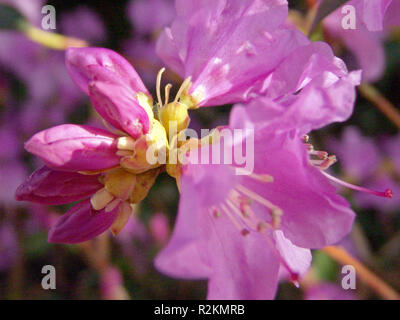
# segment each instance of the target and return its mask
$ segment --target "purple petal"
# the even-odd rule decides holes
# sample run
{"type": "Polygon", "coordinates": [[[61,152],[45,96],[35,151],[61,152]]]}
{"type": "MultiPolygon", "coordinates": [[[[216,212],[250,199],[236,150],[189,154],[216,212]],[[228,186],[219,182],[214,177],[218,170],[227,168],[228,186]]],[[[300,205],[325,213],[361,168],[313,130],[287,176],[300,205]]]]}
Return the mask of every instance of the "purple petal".
{"type": "Polygon", "coordinates": [[[341,22],[343,16],[340,11],[336,11],[324,19],[323,23],[326,30],[332,38],[340,38],[346,46],[354,55],[357,60],[357,66],[363,70],[363,80],[369,82],[379,79],[384,71],[385,63],[385,55],[383,45],[383,33],[372,32],[368,31],[364,25],[359,25],[355,30],[347,29],[343,29],[341,22]]]}
{"type": "Polygon", "coordinates": [[[49,232],[48,241],[54,243],[59,243],[72,244],[87,241],[99,235],[108,229],[112,224],[116,217],[117,208],[110,212],[100,211],[94,211],[91,206],[90,200],[84,200],[73,207],[66,213],[60,217],[55,226],[53,226],[49,232]]]}
{"type": "Polygon", "coordinates": [[[231,221],[223,215],[217,219],[213,218],[203,212],[204,216],[209,219],[211,229],[207,228],[204,232],[210,233],[208,244],[208,253],[213,272],[210,276],[207,299],[233,299],[237,300],[260,299],[273,299],[276,293],[278,282],[279,260],[274,249],[270,247],[264,237],[260,234],[254,232],[245,237],[241,236],[239,231],[233,227],[231,221]]]}
{"type": "Polygon", "coordinates": [[[311,264],[312,258],[311,252],[309,249],[298,247],[292,244],[290,240],[286,238],[281,230],[276,230],[273,235],[276,243],[276,247],[283,261],[284,267],[283,269],[288,268],[291,275],[296,275],[296,277],[303,277],[308,270],[311,264]]]}
{"type": "Polygon", "coordinates": [[[132,89],[134,93],[142,92],[148,94],[147,90],[139,76],[129,62],[124,58],[115,52],[111,50],[103,48],[69,48],[66,52],[66,64],[67,70],[74,82],[87,94],[89,94],[89,84],[93,81],[97,80],[115,83],[124,84],[132,89]]]}
{"type": "MultiPolygon", "coordinates": [[[[268,248],[268,244],[262,235],[253,233],[246,237],[241,236],[240,231],[236,229],[228,218],[223,215],[218,218],[212,217],[206,208],[204,200],[208,193],[204,192],[199,196],[199,191],[202,185],[198,185],[203,174],[198,177],[185,174],[182,178],[182,192],[179,207],[179,213],[172,237],[167,246],[156,258],[156,265],[157,269],[171,276],[180,278],[209,279],[208,299],[273,299],[277,288],[279,265],[279,259],[274,249],[268,248]]],[[[202,166],[196,166],[194,171],[208,171],[202,166]]],[[[213,175],[219,175],[214,170],[213,175]]]]}
{"type": "Polygon", "coordinates": [[[384,24],[384,28],[387,29],[391,27],[400,26],[400,2],[398,1],[392,1],[391,5],[389,7],[386,12],[384,24]]]}
{"type": "Polygon", "coordinates": [[[271,174],[274,178],[274,182],[267,185],[251,180],[245,183],[247,188],[255,191],[264,198],[281,208],[283,212],[281,227],[286,237],[292,241],[294,245],[306,248],[318,248],[336,243],[351,231],[354,218],[354,214],[346,200],[338,195],[335,187],[315,168],[308,163],[306,150],[299,137],[291,138],[289,136],[278,138],[272,143],[268,136],[260,134],[270,142],[267,147],[256,140],[255,144],[259,146],[255,151],[258,156],[255,160],[255,172],[271,174]]]}
{"type": "Polygon", "coordinates": [[[15,196],[18,201],[28,201],[50,205],[59,205],[77,201],[87,197],[93,194],[104,186],[98,181],[99,175],[83,175],[78,173],[70,172],[55,171],[43,165],[42,167],[33,172],[31,176],[21,185],[17,188],[15,196]]]}
{"type": "Polygon", "coordinates": [[[190,196],[193,188],[189,185],[184,190],[185,195],[181,197],[179,205],[179,211],[173,233],[167,245],[157,256],[155,260],[155,266],[159,271],[172,277],[184,279],[203,279],[208,277],[211,272],[210,268],[202,259],[203,251],[202,253],[201,231],[199,227],[201,208],[197,197],[188,200],[187,196],[190,196]]]}
{"type": "Polygon", "coordinates": [[[246,1],[181,1],[177,4],[178,16],[170,28],[166,29],[160,38],[157,48],[158,53],[165,62],[182,76],[186,78],[191,76],[193,84],[190,89],[189,94],[201,95],[199,105],[204,106],[229,103],[247,100],[252,88],[261,86],[264,79],[278,66],[281,61],[297,47],[308,44],[309,40],[299,30],[283,25],[288,11],[287,2],[282,0],[246,1]]]}
{"type": "MultiPolygon", "coordinates": [[[[285,235],[294,245],[305,248],[317,248],[336,243],[350,232],[354,218],[354,213],[345,199],[337,195],[336,188],[322,175],[320,171],[309,163],[306,147],[300,139],[301,135],[296,135],[296,127],[286,127],[285,121],[293,121],[285,117],[278,117],[276,121],[270,119],[272,113],[267,113],[263,116],[261,109],[258,113],[251,111],[246,119],[246,112],[248,108],[236,106],[232,113],[231,125],[236,129],[253,126],[255,130],[254,173],[273,175],[274,181],[266,184],[246,177],[238,178],[236,184],[240,183],[260,196],[280,208],[283,212],[281,219],[281,228],[285,235]]],[[[262,206],[254,209],[260,216],[267,220],[272,218],[266,213],[266,208],[262,206]]],[[[221,184],[215,180],[214,184],[221,184]]]]}
{"type": "MultiPolygon", "coordinates": [[[[362,20],[366,26],[369,31],[378,31],[383,30],[383,26],[385,14],[388,8],[392,1],[393,0],[363,0],[362,16],[362,20]]],[[[356,5],[356,1],[355,2],[356,5]]]]}
{"type": "Polygon", "coordinates": [[[120,160],[116,153],[117,149],[115,140],[116,136],[105,130],[82,125],[65,124],[42,131],[34,135],[30,140],[25,143],[25,149],[29,152],[37,156],[48,166],[53,169],[61,171],[93,171],[106,169],[118,165],[120,160]]]}
{"type": "Polygon", "coordinates": [[[134,97],[134,92],[126,86],[97,81],[90,84],[89,93],[94,107],[104,119],[116,128],[127,133],[136,139],[149,131],[150,123],[149,117],[145,110],[134,97]]]}

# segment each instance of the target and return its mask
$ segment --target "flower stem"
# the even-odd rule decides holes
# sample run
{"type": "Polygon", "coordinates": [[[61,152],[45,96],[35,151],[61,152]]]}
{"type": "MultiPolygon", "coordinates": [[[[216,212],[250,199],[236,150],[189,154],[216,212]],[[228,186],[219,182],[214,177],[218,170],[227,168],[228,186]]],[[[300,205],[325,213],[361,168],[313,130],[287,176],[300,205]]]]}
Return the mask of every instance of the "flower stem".
{"type": "Polygon", "coordinates": [[[400,295],[393,289],[361,263],[360,261],[350,255],[343,247],[337,246],[330,246],[322,249],[326,254],[339,263],[343,265],[352,265],[356,270],[357,274],[363,282],[367,284],[381,296],[385,299],[392,300],[400,300],[400,295]]]}
{"type": "Polygon", "coordinates": [[[86,41],[73,37],[66,36],[56,33],[45,31],[23,22],[20,26],[20,30],[25,34],[25,36],[34,42],[51,49],[58,50],[65,50],[69,47],[85,47],[89,45],[86,41]]]}
{"type": "Polygon", "coordinates": [[[400,111],[389,101],[373,86],[369,84],[363,83],[358,88],[362,96],[368,100],[378,108],[388,119],[400,129],[400,111]]]}

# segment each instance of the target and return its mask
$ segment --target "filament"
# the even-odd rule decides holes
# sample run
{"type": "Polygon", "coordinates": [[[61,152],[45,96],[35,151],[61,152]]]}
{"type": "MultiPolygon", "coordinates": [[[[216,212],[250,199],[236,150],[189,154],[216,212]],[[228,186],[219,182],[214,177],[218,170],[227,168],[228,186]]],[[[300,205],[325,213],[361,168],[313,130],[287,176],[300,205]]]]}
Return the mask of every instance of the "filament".
{"type": "Polygon", "coordinates": [[[162,68],[158,73],[157,75],[156,86],[156,91],[159,107],[162,107],[161,91],[161,82],[162,74],[164,73],[165,69],[166,68],[162,68]]]}
{"type": "Polygon", "coordinates": [[[383,192],[373,190],[359,186],[348,183],[330,175],[327,173],[323,171],[320,172],[323,174],[329,179],[343,186],[351,189],[354,190],[366,193],[375,195],[381,197],[389,198],[393,198],[393,192],[391,189],[387,189],[383,192]]]}

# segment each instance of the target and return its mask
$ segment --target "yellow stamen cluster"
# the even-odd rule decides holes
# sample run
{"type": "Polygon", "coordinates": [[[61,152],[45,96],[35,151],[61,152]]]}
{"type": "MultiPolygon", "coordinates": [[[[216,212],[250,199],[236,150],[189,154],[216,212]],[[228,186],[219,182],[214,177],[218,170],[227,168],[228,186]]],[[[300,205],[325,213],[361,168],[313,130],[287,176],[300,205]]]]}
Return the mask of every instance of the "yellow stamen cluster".
{"type": "MultiPolygon", "coordinates": [[[[189,149],[200,146],[202,141],[191,139],[179,143],[178,137],[189,125],[188,105],[182,102],[183,98],[188,101],[188,91],[191,85],[191,78],[186,79],[182,84],[173,101],[169,103],[171,84],[167,84],[165,88],[165,99],[163,104],[161,97],[161,79],[164,68],[157,75],[157,95],[158,103],[153,107],[153,100],[149,95],[141,92],[136,95],[136,99],[146,112],[149,118],[150,124],[149,132],[136,139],[129,136],[122,132],[115,132],[120,136],[116,141],[117,150],[116,154],[121,157],[119,166],[108,170],[93,172],[81,172],[81,174],[99,174],[100,181],[105,185],[90,198],[93,209],[109,212],[117,210],[117,217],[110,229],[116,235],[125,225],[133,211],[133,206],[144,199],[153,185],[159,173],[167,168],[167,173],[176,178],[179,185],[180,169],[180,164],[169,165],[169,153],[185,152],[189,149]],[[187,149],[179,149],[185,144],[187,149]],[[150,161],[149,154],[151,156],[154,161],[150,161]]],[[[195,105],[192,100],[190,107],[194,109],[195,105]]]]}

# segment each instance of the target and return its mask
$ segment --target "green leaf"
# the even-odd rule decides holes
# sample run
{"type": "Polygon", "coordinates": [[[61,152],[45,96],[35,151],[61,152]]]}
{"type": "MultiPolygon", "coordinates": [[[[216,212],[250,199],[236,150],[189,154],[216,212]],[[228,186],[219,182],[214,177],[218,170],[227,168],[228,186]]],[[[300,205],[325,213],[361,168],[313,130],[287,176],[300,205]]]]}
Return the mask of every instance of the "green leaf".
{"type": "Polygon", "coordinates": [[[338,264],[334,261],[327,255],[323,252],[318,250],[319,251],[313,251],[313,268],[315,271],[318,278],[318,279],[326,281],[336,281],[339,273],[339,269],[338,264]]]}
{"type": "Polygon", "coordinates": [[[11,30],[20,30],[20,29],[24,24],[28,23],[24,16],[18,11],[14,8],[10,6],[6,5],[0,4],[0,29],[11,30]]]}

